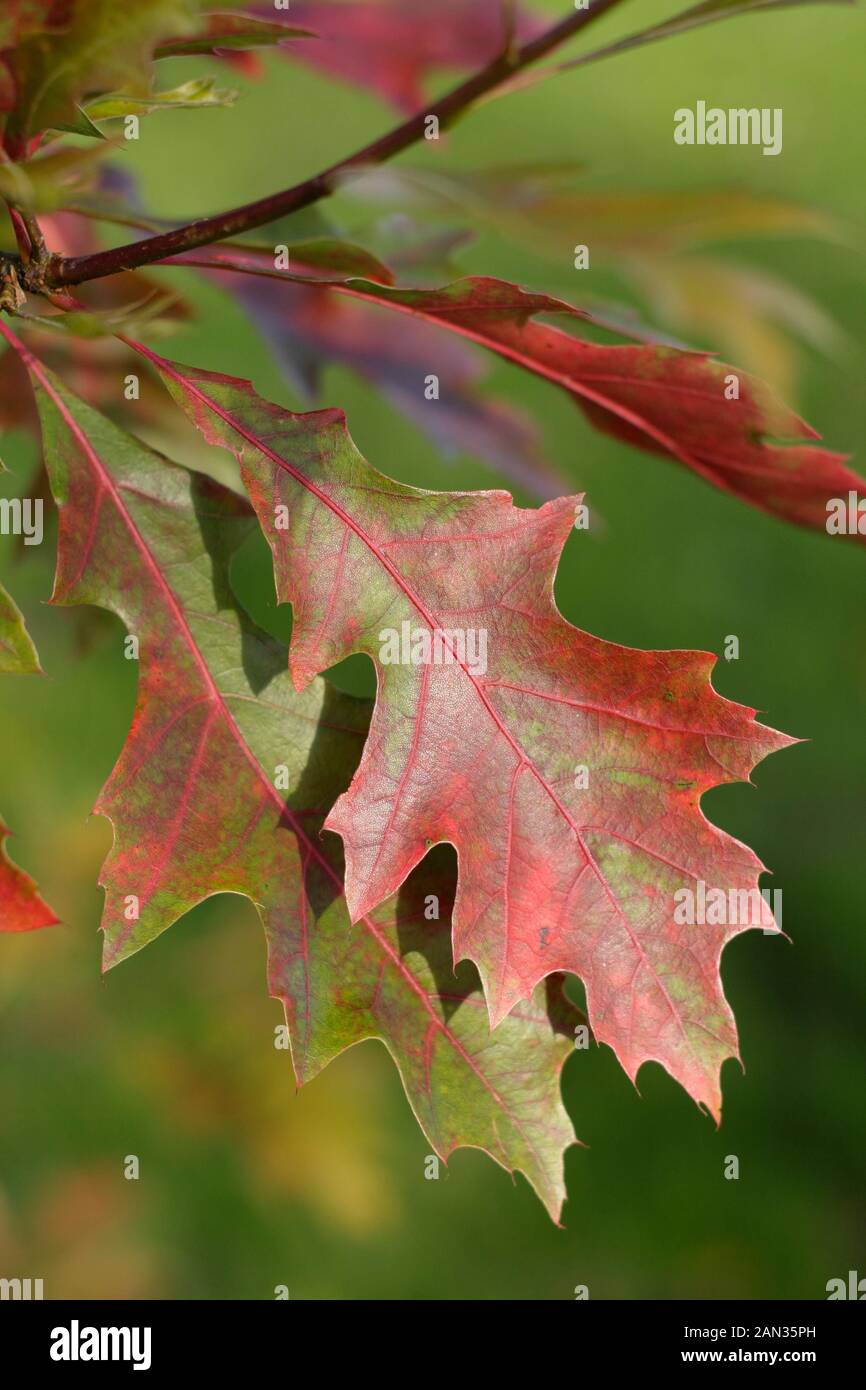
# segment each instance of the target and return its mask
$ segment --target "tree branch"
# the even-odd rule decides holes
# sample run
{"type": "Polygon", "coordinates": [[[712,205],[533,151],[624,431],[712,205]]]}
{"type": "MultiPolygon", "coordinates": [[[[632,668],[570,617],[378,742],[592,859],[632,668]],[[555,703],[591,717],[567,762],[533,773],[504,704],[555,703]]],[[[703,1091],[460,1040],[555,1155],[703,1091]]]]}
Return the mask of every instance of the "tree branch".
{"type": "Polygon", "coordinates": [[[436,114],[443,129],[472,103],[547,54],[615,6],[621,0],[592,0],[589,9],[579,9],[518,49],[507,49],[486,67],[389,132],[310,179],[262,199],[163,233],[98,253],[70,258],[54,257],[42,268],[38,283],[27,286],[35,292],[82,283],[155,262],[242,233],[308,206],[333,192],[342,175],[353,168],[384,162],[423,138],[427,115],[436,114]]]}

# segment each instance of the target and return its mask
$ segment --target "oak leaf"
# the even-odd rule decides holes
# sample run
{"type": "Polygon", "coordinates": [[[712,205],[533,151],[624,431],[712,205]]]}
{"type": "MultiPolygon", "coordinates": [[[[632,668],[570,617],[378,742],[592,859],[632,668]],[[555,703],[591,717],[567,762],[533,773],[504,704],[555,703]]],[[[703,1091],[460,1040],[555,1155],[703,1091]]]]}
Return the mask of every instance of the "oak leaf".
{"type": "Polygon", "coordinates": [[[686,925],[676,915],[681,894],[698,895],[700,883],[755,899],[762,864],[749,849],[708,822],[700,811],[701,794],[717,784],[745,779],[763,756],[794,741],[754,721],[754,711],[720,697],[709,682],[716,657],[703,652],[643,652],[602,641],[569,625],[553,603],[554,569],[575,520],[575,499],[558,499],[535,511],[516,509],[507,493],[429,493],[402,485],[375,471],[354,448],[339,410],[297,416],[259,397],[246,381],[172,363],[137,344],[207,441],[233,451],[272,552],[278,598],[294,605],[290,669],[298,690],[350,654],[363,653],[376,663],[378,695],[364,753],[351,784],[325,822],[344,839],[349,914],[355,922],[396,892],[436,842],[455,845],[460,874],[453,926],[454,958],[478,965],[494,1027],[550,973],[573,972],[585,983],[589,1019],[597,1040],[609,1043],[632,1079],[644,1061],[656,1059],[717,1117],[720,1110],[720,1066],[738,1053],[735,1024],[721,987],[719,964],[723,944],[747,925],[775,928],[762,904],[756,920],[686,925]]]}
{"type": "Polygon", "coordinates": [[[504,1167],[523,1171],[555,1220],[564,1198],[563,1153],[574,1137],[559,1094],[559,1075],[580,1018],[554,978],[491,1036],[477,976],[471,966],[452,973],[448,919],[455,875],[447,862],[432,863],[352,930],[344,902],[339,840],[319,837],[325,815],[350,778],[366,736],[370,706],[318,680],[298,695],[288,678],[286,649],[254,625],[233,594],[229,573],[233,553],[256,526],[246,501],[211,480],[167,462],[80,401],[19,344],[37,390],[48,467],[59,510],[59,552],[53,603],[94,603],[114,611],[140,640],[140,686],[129,739],[94,809],[111,820],[116,838],[102,871],[106,968],[138,951],[203,899],[226,891],[252,899],[267,933],[270,993],[284,1002],[297,1081],[311,1080],[336,1054],[368,1037],[382,1040],[398,1066],[410,1103],[435,1152],[444,1159],[460,1144],[483,1148],[504,1167]]]}
{"type": "MultiPolygon", "coordinates": [[[[653,343],[608,346],[582,339],[546,321],[550,317],[589,320],[593,316],[551,296],[488,277],[468,277],[440,289],[409,289],[352,278],[332,282],[331,289],[438,325],[486,347],[508,361],[566,390],[596,428],[640,449],[670,457],[720,489],[785,520],[825,532],[830,501],[863,489],[863,479],[845,465],[846,456],[819,446],[820,434],[780,401],[764,382],[707,354],[653,343]]],[[[258,251],[216,247],[175,256],[164,264],[185,264],[249,274],[280,277],[258,251]]],[[[863,544],[864,537],[852,531],[850,538],[863,544]]]]}

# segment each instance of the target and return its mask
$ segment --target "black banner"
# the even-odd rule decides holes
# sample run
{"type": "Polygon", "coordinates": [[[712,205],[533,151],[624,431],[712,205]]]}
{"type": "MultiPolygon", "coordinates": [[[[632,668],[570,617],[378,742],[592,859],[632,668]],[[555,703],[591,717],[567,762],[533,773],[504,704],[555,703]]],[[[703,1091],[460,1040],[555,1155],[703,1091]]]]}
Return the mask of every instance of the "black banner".
{"type": "MultiPolygon", "coordinates": [[[[323,1359],[332,1374],[342,1346],[352,1363],[362,1357],[377,1324],[368,1322],[363,1342],[334,1337],[329,1327],[351,1328],[351,1313],[330,1305],[286,1301],[221,1303],[203,1302],[28,1302],[22,1299],[0,1302],[0,1343],[4,1356],[12,1349],[21,1366],[62,1382],[67,1377],[98,1377],[103,1372],[144,1376],[179,1371],[292,1375],[293,1358],[299,1353],[323,1359]],[[320,1341],[319,1319],[328,1339],[320,1341]]],[[[612,1370],[666,1371],[674,1367],[728,1366],[811,1367],[824,1377],[855,1361],[862,1337],[862,1312],[848,1299],[813,1302],[573,1302],[566,1312],[548,1313],[544,1321],[562,1337],[562,1356],[576,1355],[575,1366],[586,1365],[587,1355],[612,1370]]],[[[494,1332],[502,1314],[489,1302],[473,1311],[472,1337],[489,1337],[488,1320],[494,1332]]],[[[504,1349],[514,1342],[513,1315],[509,1314],[510,1331],[500,1344],[504,1349]]]]}

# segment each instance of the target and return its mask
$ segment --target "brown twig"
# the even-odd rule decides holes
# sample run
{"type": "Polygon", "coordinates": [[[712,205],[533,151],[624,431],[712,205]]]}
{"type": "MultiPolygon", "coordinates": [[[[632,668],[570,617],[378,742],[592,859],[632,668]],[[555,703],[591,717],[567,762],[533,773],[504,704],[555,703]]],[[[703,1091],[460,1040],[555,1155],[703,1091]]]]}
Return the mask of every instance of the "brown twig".
{"type": "Polygon", "coordinates": [[[303,182],[259,200],[126,245],[85,256],[51,258],[43,269],[39,289],[78,284],[141,266],[245,232],[310,205],[333,192],[342,176],[353,169],[386,161],[424,137],[428,114],[436,114],[443,129],[474,102],[540,59],[617,5],[622,0],[593,0],[588,9],[578,10],[521,47],[500,54],[487,66],[412,117],[353,154],[303,182]]]}

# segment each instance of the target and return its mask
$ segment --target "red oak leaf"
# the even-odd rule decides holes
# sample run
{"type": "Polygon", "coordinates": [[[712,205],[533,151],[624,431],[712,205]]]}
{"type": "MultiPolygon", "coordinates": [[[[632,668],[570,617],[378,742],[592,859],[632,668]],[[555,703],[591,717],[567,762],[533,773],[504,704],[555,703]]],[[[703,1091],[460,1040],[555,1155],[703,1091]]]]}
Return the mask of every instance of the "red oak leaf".
{"type": "Polygon", "coordinates": [[[209,442],[233,450],[273,554],[278,596],[295,609],[290,669],[298,689],[351,653],[366,653],[377,665],[378,694],[368,740],[355,777],[325,823],[345,842],[347,903],[354,921],[396,891],[434,843],[451,842],[459,855],[459,884],[453,922],[454,960],[471,959],[479,968],[494,1025],[553,971],[574,972],[585,982],[590,1022],[598,1039],[611,1044],[631,1078],[645,1060],[657,1059],[715,1116],[720,1110],[720,1063],[738,1052],[735,1024],[721,988],[718,965],[724,943],[747,925],[773,926],[756,886],[763,865],[749,849],[708,822],[700,810],[701,793],[720,783],[747,779],[756,762],[793,740],[754,721],[754,711],[720,697],[710,684],[714,656],[690,651],[643,652],[602,641],[568,624],[553,603],[554,570],[574,519],[574,499],[550,502],[537,511],[516,509],[507,493],[425,493],[377,474],[355,449],[339,410],[296,416],[257,396],[248,382],[171,363],[138,345],[209,442]],[[681,920],[708,889],[747,897],[723,920],[681,920]],[[739,914],[757,899],[757,922],[739,914]]]}
{"type": "MultiPolygon", "coordinates": [[[[807,527],[825,531],[833,503],[863,489],[864,480],[845,465],[845,456],[816,445],[819,434],[777,399],[763,381],[705,354],[652,343],[608,346],[586,341],[537,318],[540,314],[592,318],[560,300],[489,277],[468,277],[444,288],[412,290],[355,279],[332,281],[331,290],[383,305],[451,330],[569,392],[595,427],[638,448],[672,457],[717,487],[772,514],[807,527]]],[[[171,262],[266,276],[279,275],[263,252],[219,246],[174,257],[171,262]]],[[[854,526],[844,533],[863,544],[866,539],[854,526]]]]}

